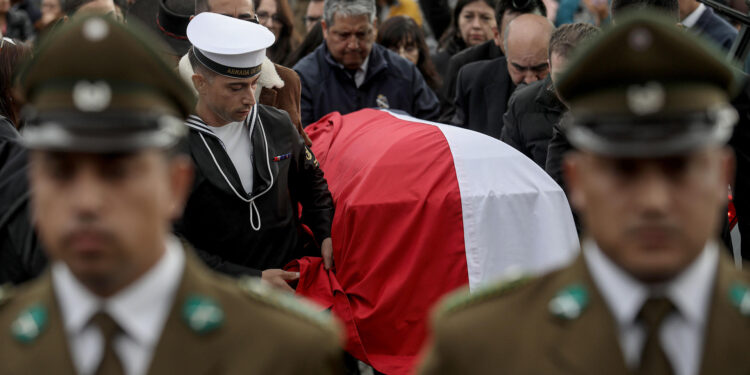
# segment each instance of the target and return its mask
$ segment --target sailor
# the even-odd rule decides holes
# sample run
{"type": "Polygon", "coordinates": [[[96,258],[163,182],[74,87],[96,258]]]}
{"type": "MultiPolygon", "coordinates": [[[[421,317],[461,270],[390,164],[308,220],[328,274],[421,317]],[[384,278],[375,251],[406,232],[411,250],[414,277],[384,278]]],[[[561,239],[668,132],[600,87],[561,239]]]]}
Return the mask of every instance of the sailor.
{"type": "Polygon", "coordinates": [[[181,221],[177,225],[178,232],[201,250],[202,257],[214,269],[232,275],[251,275],[260,277],[275,286],[292,291],[287,282],[297,279],[298,274],[280,270],[291,260],[305,256],[323,256],[326,268],[332,265],[332,243],[330,235],[333,212],[332,199],[322,172],[313,154],[303,143],[286,112],[256,103],[254,95],[266,49],[274,42],[273,34],[261,25],[214,13],[204,12],[191,19],[186,33],[193,46],[188,53],[194,72],[191,80],[199,95],[194,115],[186,121],[189,128],[189,152],[196,166],[196,178],[181,221]]]}

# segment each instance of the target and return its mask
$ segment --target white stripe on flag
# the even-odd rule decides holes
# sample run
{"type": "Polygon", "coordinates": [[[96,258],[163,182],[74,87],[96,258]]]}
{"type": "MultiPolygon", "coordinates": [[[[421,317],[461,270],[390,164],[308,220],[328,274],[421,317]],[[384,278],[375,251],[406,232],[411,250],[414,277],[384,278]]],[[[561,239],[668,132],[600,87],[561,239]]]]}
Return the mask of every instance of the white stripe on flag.
{"type": "Polygon", "coordinates": [[[470,289],[474,290],[485,283],[505,277],[512,272],[540,273],[564,265],[578,253],[579,244],[571,212],[564,192],[549,176],[530,159],[505,143],[480,133],[458,127],[420,120],[407,116],[389,112],[395,117],[407,121],[430,124],[438,127],[446,138],[452,153],[461,196],[466,254],[470,289]]]}

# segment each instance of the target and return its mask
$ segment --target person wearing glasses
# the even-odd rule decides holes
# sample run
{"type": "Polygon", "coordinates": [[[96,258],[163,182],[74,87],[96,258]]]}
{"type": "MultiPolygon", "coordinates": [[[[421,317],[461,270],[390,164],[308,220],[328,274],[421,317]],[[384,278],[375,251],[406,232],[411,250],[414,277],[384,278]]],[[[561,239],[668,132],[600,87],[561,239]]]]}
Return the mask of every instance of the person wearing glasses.
{"type": "Polygon", "coordinates": [[[315,25],[323,19],[323,14],[324,0],[311,0],[308,4],[305,15],[304,20],[306,28],[306,32],[309,33],[315,25]]]}
{"type": "Polygon", "coordinates": [[[299,45],[302,40],[294,28],[293,15],[287,0],[254,0],[257,16],[260,24],[268,28],[274,35],[276,40],[272,46],[267,49],[267,55],[269,59],[275,63],[283,63],[295,48],[299,45]]]}
{"type": "Polygon", "coordinates": [[[324,43],[294,66],[302,82],[301,108],[302,124],[306,126],[335,111],[345,114],[364,108],[376,108],[400,110],[420,119],[435,120],[439,114],[439,103],[436,95],[426,83],[418,68],[393,52],[375,43],[377,22],[375,2],[371,0],[327,0],[324,5],[324,18],[322,22],[324,43]]]}

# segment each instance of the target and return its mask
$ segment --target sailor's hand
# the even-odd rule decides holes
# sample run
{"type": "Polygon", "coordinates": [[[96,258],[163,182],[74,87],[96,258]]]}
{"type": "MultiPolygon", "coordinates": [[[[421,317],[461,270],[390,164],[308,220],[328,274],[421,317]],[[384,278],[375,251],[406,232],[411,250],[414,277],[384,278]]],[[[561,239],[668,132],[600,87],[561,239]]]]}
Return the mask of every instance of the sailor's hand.
{"type": "Polygon", "coordinates": [[[262,271],[261,279],[269,284],[275,288],[283,290],[294,293],[294,289],[289,286],[288,281],[298,280],[300,276],[298,272],[290,272],[279,269],[270,269],[262,271]]]}
{"type": "Polygon", "coordinates": [[[324,267],[327,271],[333,267],[333,252],[332,241],[330,237],[323,240],[321,244],[321,254],[323,258],[324,263],[324,267]]]}

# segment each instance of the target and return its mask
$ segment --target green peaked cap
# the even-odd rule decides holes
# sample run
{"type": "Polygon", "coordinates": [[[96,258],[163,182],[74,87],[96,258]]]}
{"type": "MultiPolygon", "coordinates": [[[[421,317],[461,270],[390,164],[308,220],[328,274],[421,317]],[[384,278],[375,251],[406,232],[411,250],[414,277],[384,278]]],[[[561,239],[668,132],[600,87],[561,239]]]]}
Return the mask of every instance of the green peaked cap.
{"type": "Polygon", "coordinates": [[[699,83],[715,87],[730,97],[739,89],[737,77],[728,60],[719,50],[701,37],[679,26],[659,13],[646,10],[628,12],[618,19],[618,23],[607,27],[599,34],[575,49],[568,62],[567,67],[555,84],[557,90],[561,97],[573,106],[581,99],[599,92],[630,85],[636,83],[645,84],[652,81],[656,81],[666,84],[680,84],[699,83]]]}
{"type": "Polygon", "coordinates": [[[169,146],[186,133],[184,125],[178,126],[195,107],[191,90],[165,58],[158,51],[161,40],[136,23],[122,24],[109,16],[90,15],[74,17],[44,39],[31,60],[22,69],[19,78],[21,92],[28,104],[24,110],[29,134],[23,138],[31,148],[55,148],[85,151],[121,151],[140,148],[169,146]]]}
{"type": "Polygon", "coordinates": [[[615,156],[644,157],[673,155],[688,152],[708,144],[720,144],[726,141],[738,116],[729,103],[739,87],[739,74],[715,47],[657,12],[644,10],[626,13],[613,25],[577,48],[566,64],[567,68],[554,83],[559,95],[571,110],[562,124],[568,138],[578,148],[615,156]]]}

